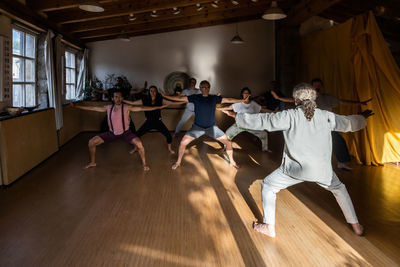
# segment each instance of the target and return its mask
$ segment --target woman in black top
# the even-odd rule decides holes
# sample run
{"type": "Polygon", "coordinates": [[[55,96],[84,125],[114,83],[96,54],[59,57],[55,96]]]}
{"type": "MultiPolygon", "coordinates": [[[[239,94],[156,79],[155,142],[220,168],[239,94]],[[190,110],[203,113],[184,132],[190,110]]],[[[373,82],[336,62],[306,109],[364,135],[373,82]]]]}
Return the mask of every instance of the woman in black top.
{"type": "MultiPolygon", "coordinates": [[[[140,137],[146,133],[153,129],[157,130],[162,133],[165,137],[168,145],[168,149],[172,155],[176,152],[171,148],[172,138],[169,130],[163,123],[161,118],[161,114],[160,110],[156,110],[152,111],[145,111],[146,120],[136,133],[137,136],[140,137]]],[[[132,105],[157,106],[160,106],[172,104],[176,104],[178,102],[174,102],[163,99],[162,95],[158,91],[156,86],[150,86],[149,90],[147,94],[143,96],[142,100],[138,100],[133,102],[131,101],[123,101],[126,103],[132,105]]],[[[136,152],[136,148],[131,151],[131,153],[136,152]]]]}

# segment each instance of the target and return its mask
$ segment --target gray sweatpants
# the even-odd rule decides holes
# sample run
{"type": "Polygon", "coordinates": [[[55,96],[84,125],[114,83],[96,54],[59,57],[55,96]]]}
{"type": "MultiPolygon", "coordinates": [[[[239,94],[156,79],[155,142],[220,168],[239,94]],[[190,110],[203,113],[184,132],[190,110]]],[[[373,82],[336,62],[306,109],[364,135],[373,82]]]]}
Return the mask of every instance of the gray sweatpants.
{"type": "MultiPolygon", "coordinates": [[[[261,189],[262,193],[263,219],[263,223],[275,225],[276,196],[276,195],[280,190],[299,183],[303,182],[303,180],[296,179],[284,174],[282,168],[280,167],[266,177],[262,183],[261,189]]],[[[317,183],[322,187],[332,192],[336,199],[344,215],[347,222],[353,224],[358,222],[358,220],[351,199],[345,186],[338,178],[334,171],[331,183],[329,186],[323,184],[317,183]]]]}
{"type": "Polygon", "coordinates": [[[181,118],[176,127],[175,132],[175,133],[179,133],[181,128],[182,128],[183,125],[193,116],[194,116],[194,111],[192,111],[187,108],[186,108],[181,118]]]}

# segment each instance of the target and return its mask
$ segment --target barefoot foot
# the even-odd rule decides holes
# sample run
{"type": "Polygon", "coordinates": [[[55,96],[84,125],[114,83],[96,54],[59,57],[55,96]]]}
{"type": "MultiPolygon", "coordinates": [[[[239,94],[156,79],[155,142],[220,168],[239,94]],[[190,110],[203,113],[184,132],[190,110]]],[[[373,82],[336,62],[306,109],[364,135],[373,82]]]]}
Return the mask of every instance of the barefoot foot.
{"type": "Polygon", "coordinates": [[[96,163],[94,162],[90,162],[90,163],[86,165],[83,169],[88,169],[89,168],[96,167],[96,163]]]}
{"type": "Polygon", "coordinates": [[[171,149],[170,151],[169,149],[169,151],[171,155],[175,154],[175,151],[171,149]]]}
{"type": "Polygon", "coordinates": [[[135,148],[134,148],[128,152],[131,154],[135,154],[133,153],[137,152],[137,148],[136,145],[135,148]]]}
{"type": "Polygon", "coordinates": [[[273,238],[275,238],[276,234],[275,231],[275,227],[276,226],[267,224],[254,222],[253,225],[253,229],[258,232],[273,238]]]}
{"type": "Polygon", "coordinates": [[[358,223],[354,224],[351,224],[354,232],[357,235],[362,236],[364,232],[364,229],[362,225],[358,223]]]}
{"type": "Polygon", "coordinates": [[[180,163],[175,163],[174,165],[173,163],[172,170],[176,170],[180,165],[180,163]]]}
{"type": "Polygon", "coordinates": [[[142,166],[142,167],[144,171],[149,171],[150,170],[149,166],[145,165],[142,166]]]}

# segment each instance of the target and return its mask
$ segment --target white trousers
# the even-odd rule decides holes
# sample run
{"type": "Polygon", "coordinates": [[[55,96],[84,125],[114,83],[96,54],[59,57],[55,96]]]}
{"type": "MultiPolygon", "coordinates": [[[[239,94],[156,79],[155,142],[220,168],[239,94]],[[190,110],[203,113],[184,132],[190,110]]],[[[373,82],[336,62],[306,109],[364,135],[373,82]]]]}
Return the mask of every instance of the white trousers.
{"type": "MultiPolygon", "coordinates": [[[[263,223],[274,225],[275,223],[276,198],[276,194],[281,190],[293,185],[303,182],[302,180],[296,179],[289,176],[283,173],[282,168],[280,167],[266,177],[262,183],[261,189],[262,193],[263,219],[263,223]]],[[[337,175],[333,171],[333,175],[331,183],[329,186],[323,184],[317,183],[322,187],[332,192],[336,199],[344,215],[347,222],[352,224],[359,223],[351,200],[347,190],[344,184],[338,179],[337,175]]]]}
{"type": "Polygon", "coordinates": [[[175,133],[179,133],[180,131],[180,130],[185,123],[193,116],[194,116],[194,111],[192,111],[186,108],[181,118],[176,127],[175,132],[175,133]]]}
{"type": "Polygon", "coordinates": [[[239,127],[235,122],[234,124],[227,129],[226,134],[230,140],[231,140],[240,133],[244,131],[246,131],[254,135],[260,139],[262,144],[262,149],[263,151],[267,151],[268,149],[268,135],[267,131],[256,130],[252,130],[239,127]]]}

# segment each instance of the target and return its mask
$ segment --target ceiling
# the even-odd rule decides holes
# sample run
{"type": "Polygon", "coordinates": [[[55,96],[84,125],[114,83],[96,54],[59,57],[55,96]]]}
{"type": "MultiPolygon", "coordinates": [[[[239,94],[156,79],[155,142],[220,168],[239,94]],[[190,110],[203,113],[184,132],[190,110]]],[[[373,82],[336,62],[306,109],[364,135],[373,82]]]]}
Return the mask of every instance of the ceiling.
{"type": "MultiPolygon", "coordinates": [[[[218,7],[213,7],[210,0],[99,0],[95,1],[65,0],[1,0],[0,9],[33,22],[39,22],[48,27],[55,29],[71,41],[77,44],[84,44],[90,42],[119,38],[123,35],[128,37],[150,34],[244,21],[248,20],[259,19],[271,3],[271,0],[237,0],[235,5],[232,0],[218,0],[218,7]],[[94,13],[81,10],[77,5],[90,2],[96,2],[104,8],[104,12],[94,13]],[[173,8],[179,8],[179,14],[174,14],[173,8]],[[150,16],[153,10],[157,12],[157,17],[150,16]],[[136,19],[130,20],[133,15],[136,19]]],[[[284,25],[298,25],[313,16],[318,15],[338,22],[342,22],[354,16],[373,9],[377,16],[377,20],[385,36],[392,46],[400,48],[400,0],[279,0],[278,4],[289,16],[280,22],[284,25]]]]}

